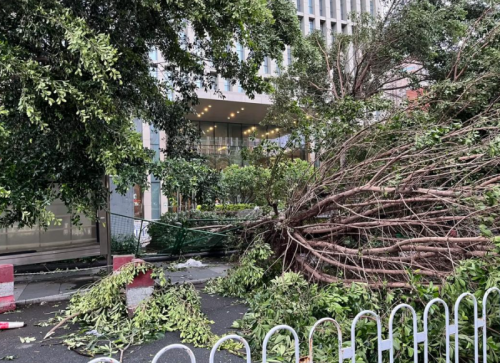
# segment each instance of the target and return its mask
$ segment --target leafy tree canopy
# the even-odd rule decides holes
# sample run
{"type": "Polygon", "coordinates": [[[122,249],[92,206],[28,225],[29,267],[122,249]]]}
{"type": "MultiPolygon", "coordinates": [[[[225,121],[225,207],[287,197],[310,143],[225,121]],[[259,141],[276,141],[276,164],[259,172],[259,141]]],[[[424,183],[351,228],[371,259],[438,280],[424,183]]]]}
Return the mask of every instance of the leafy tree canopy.
{"type": "Polygon", "coordinates": [[[132,182],[145,182],[150,156],[133,127],[133,118],[140,118],[165,131],[168,139],[167,155],[188,157],[194,153],[189,147],[196,135],[185,116],[197,99],[195,91],[197,81],[217,92],[214,74],[239,82],[249,95],[270,90],[270,84],[256,74],[265,57],[280,59],[285,46],[298,40],[300,32],[293,5],[287,0],[207,0],[203,1],[135,0],[62,0],[16,0],[2,3],[0,17],[0,227],[18,222],[22,225],[32,225],[37,222],[47,223],[54,217],[45,208],[56,198],[61,198],[72,211],[94,215],[95,210],[104,206],[106,194],[101,182],[104,175],[119,175],[117,182],[122,190],[132,182]],[[148,54],[153,47],[164,55],[162,66],[169,82],[160,82],[150,76],[151,64],[148,54]],[[249,50],[248,57],[241,62],[235,50],[237,41],[249,50]],[[164,95],[174,88],[177,97],[170,101],[164,95]],[[183,32],[188,25],[195,36],[187,37],[183,32]]]}

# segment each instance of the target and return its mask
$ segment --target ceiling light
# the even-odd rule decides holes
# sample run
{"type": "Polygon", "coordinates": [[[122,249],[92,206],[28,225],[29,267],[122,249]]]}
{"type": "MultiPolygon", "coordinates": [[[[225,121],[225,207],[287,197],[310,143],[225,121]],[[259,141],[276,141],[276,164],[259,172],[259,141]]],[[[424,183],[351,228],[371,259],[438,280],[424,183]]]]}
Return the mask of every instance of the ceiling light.
{"type": "Polygon", "coordinates": [[[233,113],[230,114],[232,118],[233,117],[236,115],[233,113]]]}
{"type": "Polygon", "coordinates": [[[207,112],[208,110],[208,108],[204,108],[204,111],[207,112]]]}
{"type": "Polygon", "coordinates": [[[200,113],[199,115],[198,113],[197,117],[201,117],[200,113]]]}
{"type": "Polygon", "coordinates": [[[252,127],[252,130],[255,130],[256,128],[257,127],[252,127]]]}
{"type": "Polygon", "coordinates": [[[230,119],[230,117],[227,117],[227,119],[230,119]]]}
{"type": "Polygon", "coordinates": [[[244,110],[244,107],[242,107],[241,110],[244,110]]]}
{"type": "Polygon", "coordinates": [[[213,127],[210,127],[209,130],[213,130],[213,127]]]}
{"type": "Polygon", "coordinates": [[[217,126],[214,127],[217,128],[217,126]]]}
{"type": "Polygon", "coordinates": [[[208,105],[209,108],[213,107],[211,106],[213,105],[208,105]]]}
{"type": "Polygon", "coordinates": [[[201,112],[201,115],[204,115],[204,112],[201,112]]]}

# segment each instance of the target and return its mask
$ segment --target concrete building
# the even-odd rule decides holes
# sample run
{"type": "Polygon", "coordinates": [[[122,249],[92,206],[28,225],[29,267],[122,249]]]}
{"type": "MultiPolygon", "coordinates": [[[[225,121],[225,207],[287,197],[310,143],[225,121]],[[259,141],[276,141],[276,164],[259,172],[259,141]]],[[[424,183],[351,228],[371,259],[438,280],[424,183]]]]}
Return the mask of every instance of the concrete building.
{"type": "MultiPolygon", "coordinates": [[[[258,125],[263,119],[271,102],[268,94],[256,95],[254,99],[247,97],[239,85],[231,85],[229,81],[214,74],[219,89],[223,92],[225,99],[221,98],[213,92],[206,91],[200,87],[197,91],[200,102],[191,118],[198,126],[202,135],[199,147],[201,153],[208,156],[209,161],[214,168],[221,169],[231,164],[243,164],[240,153],[242,148],[255,146],[263,139],[272,139],[285,142],[287,136],[278,128],[258,125]],[[256,138],[251,140],[251,135],[256,138]]],[[[353,11],[369,12],[374,16],[378,11],[378,0],[292,0],[296,6],[302,32],[306,35],[315,30],[321,31],[330,45],[337,33],[351,34],[353,25],[347,16],[353,11]]],[[[133,189],[133,216],[151,220],[159,219],[161,215],[169,210],[168,198],[161,194],[161,181],[149,176],[150,189],[142,192],[138,186],[133,189]]],[[[157,158],[163,159],[160,149],[164,148],[166,143],[164,132],[156,130],[148,124],[136,122],[137,131],[142,134],[144,146],[156,151],[157,158]]],[[[123,214],[132,214],[132,208],[122,208],[124,201],[122,196],[113,193],[111,201],[112,211],[123,214]]],[[[267,58],[259,71],[264,76],[273,76],[280,71],[275,61],[267,58]]],[[[292,51],[288,47],[283,55],[285,67],[292,62],[292,51]]],[[[164,69],[160,66],[152,70],[154,76],[166,80],[164,69]]],[[[153,50],[150,55],[154,63],[163,64],[162,55],[153,50]]],[[[236,50],[241,60],[246,58],[246,49],[237,44],[236,50]]],[[[292,157],[306,157],[299,149],[292,157]]],[[[189,38],[192,34],[188,26],[184,36],[189,38]]],[[[174,97],[171,93],[167,97],[174,97]]],[[[126,195],[127,203],[130,199],[126,195]]]]}

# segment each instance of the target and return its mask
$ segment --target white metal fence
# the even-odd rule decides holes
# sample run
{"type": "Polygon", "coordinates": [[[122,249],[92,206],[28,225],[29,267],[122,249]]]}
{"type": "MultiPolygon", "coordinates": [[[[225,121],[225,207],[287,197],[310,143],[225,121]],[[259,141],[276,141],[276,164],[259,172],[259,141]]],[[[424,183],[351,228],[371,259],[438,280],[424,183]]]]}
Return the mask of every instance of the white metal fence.
{"type": "MultiPolygon", "coordinates": [[[[382,363],[382,355],[383,351],[389,351],[390,363],[394,363],[395,350],[393,337],[394,327],[394,319],[397,312],[403,309],[407,309],[413,317],[413,343],[414,353],[413,358],[415,363],[419,363],[418,350],[418,344],[423,343],[423,362],[428,363],[428,347],[429,343],[428,328],[429,313],[432,306],[439,304],[444,311],[446,348],[445,353],[446,362],[450,362],[450,337],[454,335],[455,363],[459,363],[460,359],[459,334],[459,311],[460,305],[465,298],[470,298],[473,303],[474,353],[474,363],[479,363],[479,332],[482,328],[483,350],[483,363],[487,363],[487,302],[491,293],[496,292],[500,295],[500,289],[494,287],[486,290],[482,303],[482,316],[478,317],[478,302],[474,295],[468,292],[461,294],[454,303],[453,318],[453,324],[450,324],[450,310],[446,302],[439,298],[432,299],[425,307],[423,317],[423,331],[418,332],[417,312],[408,304],[399,304],[392,311],[389,318],[388,339],[382,339],[382,324],[380,316],[372,310],[365,310],[356,315],[351,324],[351,346],[342,348],[343,342],[340,324],[332,318],[324,318],[317,321],[313,326],[309,334],[309,354],[306,360],[307,363],[313,363],[313,337],[317,327],[327,322],[333,323],[337,329],[339,353],[339,363],[350,359],[352,363],[356,363],[356,327],[359,320],[364,317],[370,316],[376,320],[377,332],[377,352],[378,362],[382,363]]],[[[264,338],[262,353],[262,362],[267,363],[267,345],[272,335],[279,330],[289,330],[294,337],[295,357],[295,363],[300,363],[299,339],[297,332],[291,327],[287,325],[280,325],[271,329],[264,338]]],[[[246,362],[251,363],[251,354],[248,342],[243,338],[237,335],[227,335],[219,340],[212,348],[210,355],[209,363],[214,363],[216,353],[221,344],[227,340],[237,340],[244,345],[246,352],[246,362]]],[[[182,344],[171,344],[160,350],[153,359],[151,363],[159,363],[161,357],[169,351],[179,349],[183,351],[189,356],[191,363],[196,363],[196,357],[190,348],[182,344]]],[[[120,363],[111,358],[96,358],[88,363],[120,363]]],[[[161,361],[168,361],[166,356],[161,361]]]]}

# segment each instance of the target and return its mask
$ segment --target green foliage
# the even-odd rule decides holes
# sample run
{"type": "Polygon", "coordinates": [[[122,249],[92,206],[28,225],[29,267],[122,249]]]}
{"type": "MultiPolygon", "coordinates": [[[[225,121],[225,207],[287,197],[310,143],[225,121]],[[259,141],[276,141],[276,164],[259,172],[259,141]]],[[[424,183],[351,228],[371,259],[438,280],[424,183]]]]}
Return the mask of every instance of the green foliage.
{"type": "MultiPolygon", "coordinates": [[[[297,159],[292,161],[288,160],[274,163],[271,167],[254,165],[242,167],[233,165],[223,170],[221,181],[221,190],[225,199],[234,202],[240,200],[246,203],[254,203],[261,206],[267,206],[275,208],[275,213],[280,203],[285,204],[289,196],[292,191],[305,185],[312,175],[314,171],[313,167],[307,162],[303,160],[297,159]]],[[[257,149],[265,147],[264,144],[256,148],[254,153],[258,153],[257,149]]]]}
{"type": "MultiPolygon", "coordinates": [[[[77,314],[72,322],[80,324],[81,330],[64,336],[64,343],[70,348],[89,355],[102,354],[111,355],[125,350],[130,346],[161,338],[165,332],[180,331],[181,341],[200,347],[210,347],[220,338],[211,332],[210,327],[212,323],[201,311],[200,297],[192,285],[187,284],[179,285],[173,285],[165,279],[163,271],[148,264],[136,265],[131,263],[122,267],[119,273],[115,273],[106,277],[97,283],[87,292],[73,296],[65,313],[60,319],[77,314]],[[133,281],[134,277],[151,269],[153,270],[152,277],[158,280],[153,294],[150,298],[142,302],[132,317],[128,316],[125,298],[122,291],[125,286],[133,281]],[[86,334],[90,330],[94,334],[86,334]]],[[[237,349],[237,345],[230,343],[224,347],[230,349],[237,349]]]]}
{"type": "Polygon", "coordinates": [[[215,211],[231,212],[238,211],[253,209],[254,209],[255,205],[256,204],[243,203],[239,203],[237,204],[221,204],[215,205],[215,211]]]}
{"type": "Polygon", "coordinates": [[[235,85],[238,81],[250,96],[271,90],[269,81],[257,73],[265,57],[281,60],[285,44],[294,44],[301,35],[293,4],[286,0],[170,1],[136,1],[98,0],[90,3],[75,0],[3,1],[0,16],[0,168],[0,184],[7,193],[0,194],[0,226],[46,224],[53,220],[53,215],[46,213],[46,208],[55,198],[60,198],[74,215],[82,212],[95,219],[95,211],[105,206],[107,196],[102,181],[103,175],[113,175],[119,191],[124,191],[133,183],[146,184],[152,154],[143,148],[141,137],[135,130],[133,118],[140,119],[165,132],[168,141],[165,153],[170,157],[192,157],[196,152],[194,146],[198,133],[186,117],[197,102],[196,83],[201,80],[203,88],[216,92],[217,77],[213,77],[212,70],[235,85]],[[153,47],[163,54],[164,64],[152,64],[148,54],[153,47]],[[161,67],[167,79],[161,82],[150,75],[152,66],[161,67]],[[235,46],[237,42],[249,50],[249,55],[244,61],[238,58],[235,46]],[[182,34],[188,23],[194,37],[187,38],[182,34]],[[170,101],[164,96],[174,90],[178,96],[170,101]]]}
{"type": "Polygon", "coordinates": [[[119,234],[121,235],[112,235],[111,242],[111,250],[113,254],[122,254],[127,255],[129,254],[138,256],[140,253],[140,249],[139,238],[132,234],[126,235],[119,234]]]}
{"type": "MultiPolygon", "coordinates": [[[[286,324],[298,331],[302,356],[308,354],[308,335],[311,327],[318,320],[325,317],[334,318],[340,323],[344,339],[344,346],[348,346],[352,319],[362,310],[373,310],[381,315],[383,323],[383,337],[387,334],[389,314],[396,304],[403,303],[411,305],[417,311],[418,331],[422,331],[423,312],[426,303],[439,296],[451,307],[460,294],[471,290],[480,303],[486,289],[500,284],[500,261],[496,256],[480,260],[472,259],[462,262],[441,288],[431,285],[422,285],[416,277],[412,282],[413,290],[387,289],[370,290],[366,285],[354,284],[347,286],[340,284],[319,285],[310,283],[300,274],[289,272],[280,275],[275,272],[260,279],[270,262],[266,252],[259,258],[252,256],[266,250],[262,244],[255,244],[255,251],[249,250],[242,256],[240,264],[225,277],[213,280],[206,286],[209,293],[245,298],[249,306],[249,311],[233,325],[249,342],[257,360],[265,334],[275,325],[286,324]],[[261,268],[254,268],[253,264],[259,264],[261,268]]],[[[412,315],[404,309],[395,316],[394,345],[401,362],[413,362],[412,315]]],[[[445,341],[444,330],[444,310],[437,304],[429,312],[429,345],[430,361],[444,362],[445,341]]],[[[356,327],[357,362],[376,362],[376,325],[373,319],[361,319],[356,327]]],[[[333,325],[326,323],[316,331],[314,339],[314,361],[329,362],[338,362],[337,332],[333,325]]],[[[464,359],[473,359],[469,338],[473,336],[474,331],[469,318],[473,313],[473,304],[466,298],[460,308],[460,351],[464,359]]],[[[498,308],[498,297],[493,294],[488,306],[488,333],[489,361],[500,362],[497,341],[500,337],[497,331],[500,326],[500,319],[495,312],[498,308]]],[[[278,361],[291,361],[293,356],[293,338],[284,331],[274,334],[268,346],[269,358],[278,361]]],[[[419,344],[419,356],[423,355],[423,346],[419,344]]]]}
{"type": "Polygon", "coordinates": [[[220,277],[210,281],[207,285],[205,290],[209,293],[214,294],[220,294],[224,296],[232,296],[241,298],[245,297],[255,289],[260,286],[272,276],[272,270],[269,269],[270,265],[270,259],[273,253],[269,245],[264,243],[260,240],[256,240],[251,247],[244,252],[240,259],[238,266],[231,269],[226,277],[220,277]]]}
{"type": "Polygon", "coordinates": [[[194,203],[214,205],[215,201],[221,194],[219,185],[220,177],[220,172],[210,168],[203,160],[197,159],[188,160],[184,159],[173,158],[158,163],[153,170],[154,175],[162,180],[162,193],[170,198],[178,192],[185,199],[193,199],[194,203]]]}
{"type": "Polygon", "coordinates": [[[207,231],[192,229],[196,227],[225,224],[231,224],[234,222],[225,220],[234,218],[233,217],[214,212],[196,211],[191,211],[175,213],[166,213],[162,215],[159,223],[155,222],[150,222],[148,229],[148,233],[151,238],[148,248],[160,252],[165,253],[178,254],[190,252],[197,252],[215,250],[223,250],[234,243],[230,232],[226,232],[225,235],[219,234],[214,234],[207,231]]]}

